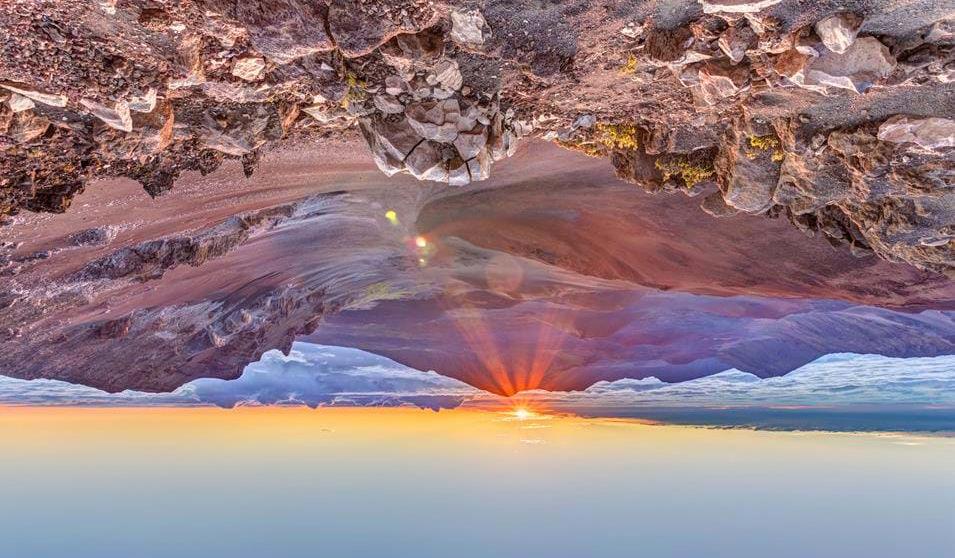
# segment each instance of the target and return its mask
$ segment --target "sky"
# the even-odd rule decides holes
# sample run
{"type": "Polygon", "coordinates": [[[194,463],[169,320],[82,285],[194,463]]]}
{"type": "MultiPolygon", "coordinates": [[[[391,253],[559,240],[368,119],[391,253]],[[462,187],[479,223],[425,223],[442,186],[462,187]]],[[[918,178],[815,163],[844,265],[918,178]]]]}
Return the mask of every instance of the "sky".
{"type": "Polygon", "coordinates": [[[408,409],[246,407],[228,411],[216,408],[0,408],[0,496],[0,556],[59,558],[326,556],[505,557],[730,556],[741,558],[832,556],[879,558],[946,556],[955,543],[952,508],[955,498],[955,439],[908,434],[771,432],[650,425],[632,421],[541,415],[518,421],[512,414],[459,409],[437,413],[408,409]]]}

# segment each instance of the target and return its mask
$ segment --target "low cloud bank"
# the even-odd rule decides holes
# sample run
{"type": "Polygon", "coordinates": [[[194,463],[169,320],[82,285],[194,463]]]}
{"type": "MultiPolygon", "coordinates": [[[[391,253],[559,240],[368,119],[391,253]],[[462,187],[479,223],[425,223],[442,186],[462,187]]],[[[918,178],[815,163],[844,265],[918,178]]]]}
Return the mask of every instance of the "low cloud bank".
{"type": "MultiPolygon", "coordinates": [[[[658,418],[673,422],[757,426],[774,422],[774,415],[800,413],[801,421],[833,422],[833,410],[878,418],[868,421],[878,429],[908,429],[891,421],[922,425],[918,429],[944,429],[947,422],[955,421],[955,356],[901,359],[872,355],[838,354],[825,356],[787,375],[765,379],[735,369],[696,380],[669,384],[654,378],[597,383],[585,390],[568,392],[531,391],[520,394],[520,400],[544,408],[587,415],[658,418]],[[934,416],[946,412],[941,422],[934,416]]],[[[508,404],[508,400],[432,372],[419,371],[358,349],[296,343],[289,355],[269,350],[260,360],[249,365],[237,380],[197,379],[166,395],[129,391],[111,394],[84,386],[53,380],[24,381],[0,376],[0,405],[113,406],[214,406],[225,407],[274,405],[279,406],[409,406],[437,410],[463,406],[480,408],[508,404]]]]}
{"type": "Polygon", "coordinates": [[[457,380],[403,366],[385,358],[355,349],[296,343],[287,356],[276,350],[266,352],[259,361],[249,364],[240,378],[234,380],[200,379],[186,384],[171,393],[157,394],[129,391],[112,394],[84,386],[53,380],[26,381],[0,376],[0,405],[129,406],[215,406],[224,407],[274,405],[283,406],[396,406],[411,405],[429,409],[456,408],[467,398],[476,394],[477,390],[457,380]]]}

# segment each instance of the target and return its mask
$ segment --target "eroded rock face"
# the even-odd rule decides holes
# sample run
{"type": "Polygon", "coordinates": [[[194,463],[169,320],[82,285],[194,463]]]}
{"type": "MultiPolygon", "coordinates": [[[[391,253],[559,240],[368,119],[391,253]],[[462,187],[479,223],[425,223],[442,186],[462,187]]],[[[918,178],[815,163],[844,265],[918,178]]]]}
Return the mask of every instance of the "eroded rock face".
{"type": "Polygon", "coordinates": [[[183,171],[212,172],[225,160],[240,160],[246,175],[253,173],[261,153],[283,144],[361,131],[381,171],[462,186],[488,178],[494,162],[513,154],[521,137],[538,137],[612,161],[622,177],[652,191],[681,191],[704,200],[709,213],[745,212],[789,219],[797,228],[865,253],[950,273],[954,266],[950,202],[952,153],[949,124],[955,115],[955,43],[950,24],[929,0],[920,0],[901,10],[883,2],[812,6],[792,0],[699,0],[701,10],[674,10],[641,1],[611,8],[580,0],[562,0],[543,7],[488,1],[477,3],[265,0],[239,1],[207,0],[83,3],[48,0],[15,3],[0,16],[6,39],[0,65],[0,215],[24,210],[64,212],[89,179],[123,175],[139,181],[152,196],[169,192],[183,171]]]}

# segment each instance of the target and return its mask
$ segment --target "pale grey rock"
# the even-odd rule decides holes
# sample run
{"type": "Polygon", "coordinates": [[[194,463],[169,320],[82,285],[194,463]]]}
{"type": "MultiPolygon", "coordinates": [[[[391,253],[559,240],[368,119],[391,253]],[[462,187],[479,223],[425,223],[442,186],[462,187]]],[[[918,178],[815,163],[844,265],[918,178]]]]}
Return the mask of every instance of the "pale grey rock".
{"type": "Polygon", "coordinates": [[[489,29],[485,19],[479,10],[464,10],[452,9],[450,14],[452,23],[451,38],[454,42],[462,46],[474,48],[482,46],[489,36],[489,29]]]}
{"type": "Polygon", "coordinates": [[[756,44],[756,36],[753,30],[747,25],[739,27],[729,27],[721,34],[717,42],[718,47],[735,63],[742,61],[745,57],[747,50],[756,44]]]}
{"type": "Polygon", "coordinates": [[[231,71],[232,75],[246,81],[252,82],[261,79],[263,73],[266,65],[265,59],[261,57],[251,56],[244,56],[236,60],[231,71]]]}
{"type": "Polygon", "coordinates": [[[417,135],[406,119],[396,121],[378,121],[372,128],[378,136],[380,142],[390,155],[396,159],[402,161],[421,143],[423,138],[417,135]]]}
{"type": "Polygon", "coordinates": [[[399,114],[404,112],[404,105],[401,103],[394,97],[390,95],[385,95],[379,94],[374,96],[373,101],[376,108],[386,114],[399,114]]]}
{"type": "Polygon", "coordinates": [[[725,75],[713,74],[700,70],[699,75],[699,85],[702,99],[706,104],[711,106],[719,103],[724,99],[730,97],[738,93],[739,89],[731,79],[725,75]]]}
{"type": "Polygon", "coordinates": [[[816,23],[814,27],[816,33],[825,46],[831,51],[837,53],[844,53],[853,43],[863,23],[863,19],[855,14],[845,12],[835,14],[816,23]]]}
{"type": "Polygon", "coordinates": [[[207,81],[201,84],[202,93],[208,97],[222,103],[260,103],[266,101],[269,95],[269,89],[264,83],[257,86],[252,86],[250,82],[207,81]]]}
{"type": "Polygon", "coordinates": [[[459,134],[453,143],[461,157],[466,160],[470,159],[478,155],[484,148],[487,142],[487,133],[483,126],[478,126],[473,130],[459,134]]]}
{"type": "Polygon", "coordinates": [[[222,115],[213,116],[209,111],[204,116],[200,137],[206,148],[212,149],[231,156],[240,156],[248,154],[263,144],[266,140],[264,134],[269,123],[269,116],[266,110],[261,110],[254,112],[237,111],[222,115]]]}
{"type": "Polygon", "coordinates": [[[741,14],[750,13],[757,13],[781,2],[783,0],[699,0],[704,12],[708,14],[715,13],[737,13],[741,14]]]}
{"type": "Polygon", "coordinates": [[[435,142],[429,141],[424,141],[414,149],[406,159],[405,164],[409,173],[420,180],[429,180],[439,182],[447,182],[449,178],[449,174],[441,145],[435,142]]]}
{"type": "Polygon", "coordinates": [[[14,114],[12,121],[6,132],[16,143],[21,144],[32,142],[43,135],[51,125],[50,121],[29,111],[14,114]]]}
{"type": "Polygon", "coordinates": [[[620,31],[620,34],[631,39],[635,39],[642,35],[644,30],[644,26],[636,22],[630,22],[623,27],[620,31]]]}
{"type": "Polygon", "coordinates": [[[473,120],[470,127],[458,124],[461,117],[460,105],[456,99],[449,99],[441,101],[416,103],[405,108],[405,114],[411,127],[423,138],[443,142],[452,142],[457,136],[459,131],[473,129],[473,120]]]}
{"type": "Polygon", "coordinates": [[[925,42],[932,43],[950,43],[955,42],[955,19],[946,19],[941,21],[934,23],[928,32],[924,37],[925,42]]]}
{"type": "Polygon", "coordinates": [[[361,119],[359,123],[361,130],[372,153],[373,158],[377,165],[386,175],[391,176],[405,169],[405,159],[424,141],[411,127],[405,118],[397,121],[373,119],[361,119]]]}
{"type": "Polygon", "coordinates": [[[141,96],[133,96],[129,99],[128,104],[130,110],[135,112],[146,113],[150,113],[155,109],[157,102],[157,90],[154,88],[150,88],[147,93],[141,96]]]}
{"type": "Polygon", "coordinates": [[[810,65],[807,72],[807,79],[826,86],[842,88],[857,92],[863,92],[876,82],[888,76],[897,63],[887,47],[874,37],[864,37],[857,40],[842,54],[827,53],[814,60],[810,65]]]}
{"type": "Polygon", "coordinates": [[[429,96],[435,99],[441,100],[448,99],[454,96],[454,91],[449,89],[444,89],[440,87],[434,87],[431,91],[429,96]]]}
{"type": "Polygon", "coordinates": [[[955,120],[935,117],[931,118],[912,118],[905,116],[897,115],[887,120],[879,127],[878,136],[880,140],[896,144],[913,143],[926,149],[933,150],[955,147],[955,120]]]}
{"type": "Polygon", "coordinates": [[[684,87],[691,88],[700,84],[699,75],[699,68],[696,66],[688,66],[683,68],[682,68],[677,76],[677,78],[684,87]]]}
{"type": "Polygon", "coordinates": [[[380,135],[373,130],[371,122],[364,119],[359,121],[359,126],[365,139],[371,153],[373,161],[382,173],[389,177],[400,172],[404,169],[402,158],[395,158],[385,146],[380,135]]]}
{"type": "Polygon", "coordinates": [[[728,65],[724,63],[712,62],[704,63],[699,69],[697,76],[699,96],[702,101],[707,105],[713,106],[737,94],[748,83],[749,75],[745,69],[728,65]]]}
{"type": "Polygon", "coordinates": [[[949,236],[942,236],[938,237],[934,236],[920,238],[919,242],[922,246],[933,247],[939,247],[947,245],[955,239],[955,237],[949,236]]]}
{"type": "Polygon", "coordinates": [[[739,213],[739,209],[728,206],[719,190],[706,196],[701,202],[700,207],[704,212],[714,217],[718,217],[731,216],[739,213]]]}
{"type": "Polygon", "coordinates": [[[322,123],[329,123],[337,117],[326,103],[317,103],[301,108],[302,111],[316,120],[322,123]]]}
{"type": "Polygon", "coordinates": [[[385,93],[389,95],[396,96],[400,95],[402,93],[409,92],[410,89],[406,81],[397,76],[392,75],[385,78],[385,93]]]}
{"type": "Polygon", "coordinates": [[[66,96],[46,93],[17,84],[7,83],[0,83],[0,86],[14,93],[17,93],[38,103],[50,106],[62,108],[66,106],[68,100],[66,96]]]}
{"type": "Polygon", "coordinates": [[[114,129],[125,132],[131,132],[133,125],[129,106],[127,102],[122,100],[115,103],[114,108],[110,108],[90,99],[81,99],[80,104],[89,110],[91,114],[102,121],[108,126],[114,129]]]}
{"type": "Polygon", "coordinates": [[[589,129],[593,128],[596,123],[596,117],[592,114],[584,114],[577,117],[572,125],[572,129],[589,129]]]}
{"type": "Polygon", "coordinates": [[[451,59],[441,59],[434,69],[435,84],[440,84],[441,88],[452,91],[456,91],[460,89],[463,84],[463,78],[457,62],[451,59]]]}
{"type": "Polygon", "coordinates": [[[450,164],[449,169],[448,184],[452,186],[466,186],[471,182],[471,178],[467,162],[459,160],[450,164]]]}
{"type": "Polygon", "coordinates": [[[10,98],[6,101],[11,110],[15,113],[23,112],[35,108],[35,103],[29,98],[17,93],[12,93],[10,98]]]}
{"type": "Polygon", "coordinates": [[[201,135],[201,138],[205,147],[225,154],[238,157],[252,152],[252,146],[245,138],[232,136],[219,130],[215,130],[205,129],[201,135]]]}
{"type": "Polygon", "coordinates": [[[533,131],[533,123],[522,120],[513,119],[510,122],[512,132],[517,139],[530,135],[533,131]]]}
{"type": "Polygon", "coordinates": [[[116,14],[116,6],[117,0],[97,0],[97,6],[107,15],[112,16],[116,14]]]}
{"type": "Polygon", "coordinates": [[[844,89],[858,93],[862,93],[891,73],[896,65],[896,61],[887,47],[874,37],[863,37],[858,39],[842,54],[823,49],[819,56],[813,56],[805,53],[809,49],[803,49],[804,53],[784,57],[786,61],[783,65],[777,64],[777,69],[798,86],[824,93],[830,88],[844,89]]]}
{"type": "Polygon", "coordinates": [[[489,179],[492,159],[487,150],[482,150],[477,156],[467,161],[468,168],[470,177],[472,181],[479,181],[489,179]]]}

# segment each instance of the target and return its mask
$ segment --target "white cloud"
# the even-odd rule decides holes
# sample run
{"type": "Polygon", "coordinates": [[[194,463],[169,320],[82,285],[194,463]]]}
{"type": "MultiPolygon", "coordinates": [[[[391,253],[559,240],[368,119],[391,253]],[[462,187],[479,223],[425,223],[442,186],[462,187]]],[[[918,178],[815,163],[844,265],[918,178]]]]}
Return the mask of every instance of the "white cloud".
{"type": "Polygon", "coordinates": [[[598,382],[586,390],[573,392],[529,392],[522,396],[557,406],[587,408],[614,409],[653,406],[753,406],[900,405],[955,405],[955,356],[920,358],[892,358],[874,355],[836,354],[823,357],[786,375],[764,379],[745,372],[730,370],[686,382],[669,384],[653,378],[638,380],[625,379],[612,382],[598,382]]]}
{"type": "MultiPolygon", "coordinates": [[[[434,409],[501,404],[502,399],[450,378],[400,365],[386,358],[355,349],[296,343],[288,357],[275,350],[265,353],[260,360],[247,366],[241,377],[235,380],[198,379],[166,395],[128,391],[112,395],[92,388],[53,380],[24,381],[0,376],[0,405],[156,406],[218,406],[227,407],[257,405],[300,406],[392,406],[409,405],[434,409]]],[[[955,356],[901,359],[872,355],[837,354],[823,357],[786,375],[765,379],[733,369],[695,380],[671,384],[652,378],[598,382],[586,390],[573,392],[524,392],[521,399],[561,410],[611,415],[648,407],[717,408],[727,406],[778,407],[874,405],[955,406],[955,356]]]]}
{"type": "Polygon", "coordinates": [[[312,407],[334,405],[383,406],[413,405],[433,409],[458,407],[465,398],[475,395],[478,390],[456,380],[430,372],[422,372],[396,363],[386,358],[355,349],[296,343],[288,356],[274,350],[266,352],[259,361],[248,365],[240,378],[234,380],[200,379],[190,382],[169,394],[152,394],[132,391],[110,394],[88,387],[52,380],[25,381],[0,376],[0,405],[177,406],[215,405],[225,407],[260,405],[304,405],[312,407]]]}

